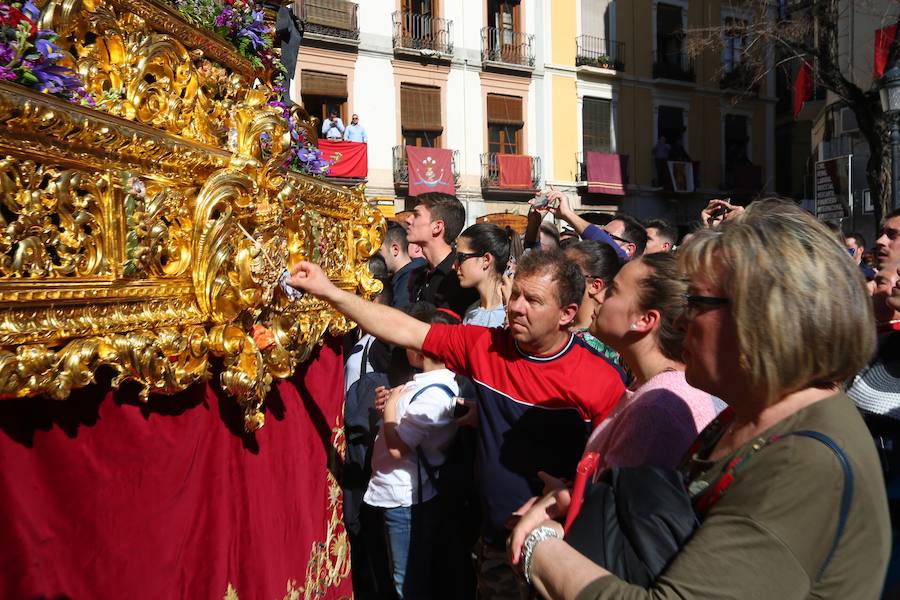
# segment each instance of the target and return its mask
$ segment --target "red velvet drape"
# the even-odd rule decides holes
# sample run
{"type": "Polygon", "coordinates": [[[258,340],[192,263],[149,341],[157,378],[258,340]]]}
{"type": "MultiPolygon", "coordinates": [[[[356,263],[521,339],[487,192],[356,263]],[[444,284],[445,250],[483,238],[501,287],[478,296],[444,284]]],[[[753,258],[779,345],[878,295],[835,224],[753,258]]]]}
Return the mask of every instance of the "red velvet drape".
{"type": "Polygon", "coordinates": [[[148,405],[139,403],[134,385],[110,392],[103,384],[80,390],[63,403],[40,397],[0,402],[0,598],[143,599],[211,599],[228,598],[280,600],[291,591],[312,587],[323,592],[317,598],[350,598],[349,553],[342,527],[339,489],[329,471],[340,468],[333,446],[342,444],[342,366],[340,342],[330,339],[290,380],[277,383],[266,402],[266,425],[253,435],[242,433],[242,410],[211,381],[172,397],[152,396],[148,405]]]}

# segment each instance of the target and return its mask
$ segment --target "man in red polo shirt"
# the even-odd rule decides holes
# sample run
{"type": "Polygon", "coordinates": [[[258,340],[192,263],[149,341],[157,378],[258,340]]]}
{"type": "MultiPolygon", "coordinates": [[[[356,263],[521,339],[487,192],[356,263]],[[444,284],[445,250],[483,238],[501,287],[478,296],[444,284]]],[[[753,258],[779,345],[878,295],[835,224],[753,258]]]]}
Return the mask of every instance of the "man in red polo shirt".
{"type": "Polygon", "coordinates": [[[392,308],[368,302],[333,285],[318,266],[304,261],[294,266],[289,284],[327,301],[367,331],[386,342],[418,350],[445,363],[448,368],[473,379],[478,395],[479,446],[476,462],[476,478],[485,516],[478,552],[478,578],[480,598],[518,598],[515,576],[505,559],[506,521],[512,512],[543,489],[537,472],[544,471],[558,477],[572,478],[590,430],[607,416],[624,390],[621,372],[568,330],[583,296],[584,280],[580,270],[556,250],[526,254],[518,267],[507,307],[509,327],[504,330],[462,325],[428,325],[392,308]]]}

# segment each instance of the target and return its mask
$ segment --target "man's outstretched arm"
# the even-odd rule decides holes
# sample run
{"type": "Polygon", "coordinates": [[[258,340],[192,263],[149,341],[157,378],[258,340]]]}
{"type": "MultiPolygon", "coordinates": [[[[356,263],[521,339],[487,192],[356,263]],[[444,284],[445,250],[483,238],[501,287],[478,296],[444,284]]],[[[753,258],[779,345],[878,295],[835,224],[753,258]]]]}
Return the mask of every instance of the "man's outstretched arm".
{"type": "Polygon", "coordinates": [[[407,348],[421,350],[431,326],[396,309],[365,300],[349,292],[337,288],[328,278],[319,266],[313,263],[303,261],[291,267],[291,277],[286,281],[291,286],[328,302],[337,310],[360,325],[360,327],[382,341],[407,348]]]}

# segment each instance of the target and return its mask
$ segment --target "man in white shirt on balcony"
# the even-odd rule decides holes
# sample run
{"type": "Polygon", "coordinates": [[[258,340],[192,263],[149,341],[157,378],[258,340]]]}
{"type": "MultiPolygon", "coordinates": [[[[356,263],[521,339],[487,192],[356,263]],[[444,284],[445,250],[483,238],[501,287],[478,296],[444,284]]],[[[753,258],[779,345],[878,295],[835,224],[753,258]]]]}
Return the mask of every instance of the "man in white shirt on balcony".
{"type": "Polygon", "coordinates": [[[347,126],[344,132],[344,140],[346,141],[367,143],[368,140],[365,128],[359,124],[359,118],[357,114],[352,114],[351,124],[347,126]]]}
{"type": "Polygon", "coordinates": [[[331,111],[330,118],[323,123],[322,132],[326,139],[333,141],[342,141],[345,127],[342,121],[338,116],[336,111],[331,111]]]}

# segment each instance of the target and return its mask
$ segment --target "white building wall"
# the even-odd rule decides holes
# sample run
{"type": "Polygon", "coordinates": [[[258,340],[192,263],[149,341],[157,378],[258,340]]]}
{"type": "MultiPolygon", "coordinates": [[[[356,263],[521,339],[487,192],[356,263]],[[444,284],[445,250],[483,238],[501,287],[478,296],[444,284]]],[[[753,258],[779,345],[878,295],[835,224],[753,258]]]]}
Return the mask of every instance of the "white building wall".
{"type": "Polygon", "coordinates": [[[366,129],[369,141],[368,146],[369,178],[368,189],[371,195],[393,194],[392,148],[397,143],[396,134],[400,112],[394,88],[393,68],[390,61],[375,53],[361,53],[357,60],[354,81],[353,96],[350,100],[351,110],[360,115],[360,121],[366,129]]]}

